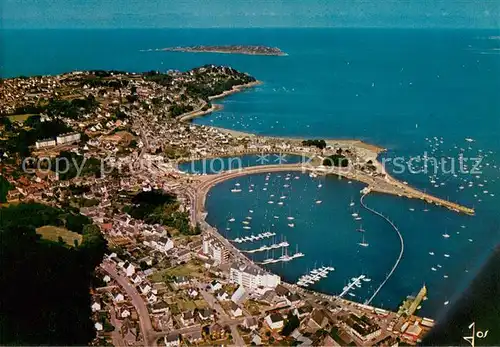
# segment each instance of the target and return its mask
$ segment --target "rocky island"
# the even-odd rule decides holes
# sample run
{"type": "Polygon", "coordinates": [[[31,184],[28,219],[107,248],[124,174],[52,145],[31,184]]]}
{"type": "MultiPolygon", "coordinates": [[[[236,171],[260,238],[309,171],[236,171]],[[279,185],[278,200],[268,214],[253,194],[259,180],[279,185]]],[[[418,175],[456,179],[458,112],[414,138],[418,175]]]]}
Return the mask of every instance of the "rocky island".
{"type": "Polygon", "coordinates": [[[271,47],[256,45],[229,45],[211,46],[197,45],[199,46],[181,47],[171,47],[158,50],[163,51],[188,52],[201,52],[216,53],[235,54],[258,55],[262,55],[283,56],[288,55],[276,47],[271,47]]]}

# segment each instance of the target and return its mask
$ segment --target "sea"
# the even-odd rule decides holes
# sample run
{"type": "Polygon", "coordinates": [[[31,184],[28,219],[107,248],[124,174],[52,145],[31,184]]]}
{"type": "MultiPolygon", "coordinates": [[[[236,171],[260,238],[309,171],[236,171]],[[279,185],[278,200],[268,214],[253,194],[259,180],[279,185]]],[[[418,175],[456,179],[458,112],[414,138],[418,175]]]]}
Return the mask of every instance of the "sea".
{"type": "MultiPolygon", "coordinates": [[[[457,302],[500,242],[500,97],[500,34],[498,30],[404,29],[302,29],[13,30],[2,30],[2,77],[54,74],[75,70],[108,69],[138,72],[153,70],[187,69],[206,64],[228,65],[252,75],[264,84],[217,101],[225,107],[219,112],[194,120],[196,124],[212,125],[256,134],[310,138],[358,139],[386,148],[380,157],[389,172],[402,181],[440,197],[475,208],[476,216],[468,216],[420,201],[373,193],[366,197],[365,203],[391,220],[401,233],[404,240],[403,255],[398,267],[370,303],[386,309],[395,309],[407,295],[415,295],[424,284],[429,292],[418,314],[440,320],[457,302]],[[254,44],[280,47],[288,56],[261,56],[153,51],[161,47],[224,44],[254,44]]],[[[207,199],[208,221],[230,239],[271,231],[276,233],[275,239],[236,245],[245,251],[285,239],[290,244],[287,254],[302,252],[304,256],[285,263],[264,266],[292,283],[316,267],[331,266],[336,270],[308,288],[331,294],[339,294],[352,278],[363,274],[369,279],[346,295],[347,299],[363,302],[372,296],[391,270],[401,250],[399,236],[387,221],[361,207],[359,201],[364,184],[334,177],[311,177],[305,173],[253,174],[224,182],[212,188],[207,199]],[[230,192],[240,186],[241,192],[230,192]],[[356,221],[353,212],[362,218],[356,221]]],[[[281,250],[248,254],[257,262],[282,255],[281,250]]]]}

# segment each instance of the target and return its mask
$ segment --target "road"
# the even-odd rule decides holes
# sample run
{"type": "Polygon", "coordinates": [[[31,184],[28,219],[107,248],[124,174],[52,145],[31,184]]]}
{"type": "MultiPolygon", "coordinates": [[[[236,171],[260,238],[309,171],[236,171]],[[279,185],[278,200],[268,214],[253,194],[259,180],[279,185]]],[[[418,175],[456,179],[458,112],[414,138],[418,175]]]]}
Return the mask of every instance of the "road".
{"type": "Polygon", "coordinates": [[[230,327],[233,340],[236,346],[244,346],[245,343],[238,331],[237,325],[241,323],[243,318],[241,319],[234,319],[229,316],[222,307],[216,298],[212,294],[207,292],[204,287],[202,283],[196,282],[197,286],[200,293],[204,299],[212,309],[215,309],[219,316],[219,323],[224,327],[226,324],[230,327]]]}
{"type": "Polygon", "coordinates": [[[139,318],[140,326],[144,341],[146,346],[157,346],[156,339],[149,314],[148,310],[143,299],[126,277],[119,274],[116,269],[113,263],[105,261],[101,264],[101,268],[109,274],[122,288],[130,299],[138,314],[139,318]]]}

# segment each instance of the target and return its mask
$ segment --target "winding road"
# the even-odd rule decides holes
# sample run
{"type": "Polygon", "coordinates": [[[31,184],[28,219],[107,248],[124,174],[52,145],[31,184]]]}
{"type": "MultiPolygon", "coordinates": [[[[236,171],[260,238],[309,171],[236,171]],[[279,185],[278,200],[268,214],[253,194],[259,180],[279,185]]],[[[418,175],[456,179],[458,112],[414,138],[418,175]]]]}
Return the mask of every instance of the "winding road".
{"type": "Polygon", "coordinates": [[[148,310],[143,299],[127,278],[118,273],[114,265],[110,262],[105,261],[101,264],[101,268],[109,274],[122,288],[129,297],[137,312],[139,317],[140,327],[144,340],[144,346],[157,346],[157,339],[155,336],[151,321],[148,310]]]}

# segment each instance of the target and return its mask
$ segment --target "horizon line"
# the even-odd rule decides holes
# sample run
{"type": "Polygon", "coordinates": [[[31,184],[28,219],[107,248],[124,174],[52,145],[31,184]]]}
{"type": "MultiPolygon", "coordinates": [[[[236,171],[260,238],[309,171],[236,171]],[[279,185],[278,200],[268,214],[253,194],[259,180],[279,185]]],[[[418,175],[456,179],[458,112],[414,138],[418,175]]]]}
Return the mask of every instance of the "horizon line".
{"type": "Polygon", "coordinates": [[[189,30],[193,29],[196,30],[229,30],[262,29],[400,29],[423,30],[445,29],[446,30],[495,30],[500,31],[500,27],[480,27],[458,26],[349,26],[344,26],[259,26],[240,26],[233,27],[229,26],[221,26],[179,27],[159,27],[138,27],[134,26],[128,27],[43,27],[3,26],[1,30],[133,30],[155,30],[166,29],[189,30]]]}

